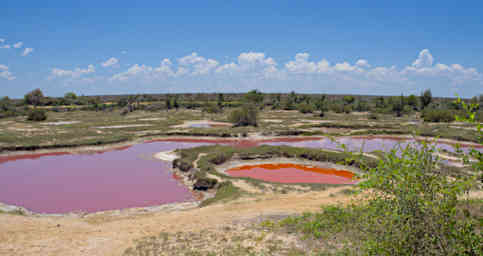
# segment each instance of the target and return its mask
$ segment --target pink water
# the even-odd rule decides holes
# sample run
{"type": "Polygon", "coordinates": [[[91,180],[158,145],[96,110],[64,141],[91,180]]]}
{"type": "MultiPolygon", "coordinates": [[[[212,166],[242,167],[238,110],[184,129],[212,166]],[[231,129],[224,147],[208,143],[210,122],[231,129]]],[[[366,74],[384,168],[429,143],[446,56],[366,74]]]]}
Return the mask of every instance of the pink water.
{"type": "MultiPolygon", "coordinates": [[[[170,171],[170,163],[153,159],[152,155],[157,152],[217,143],[242,147],[249,147],[264,144],[333,149],[340,149],[337,143],[321,138],[277,138],[270,140],[238,140],[222,139],[218,140],[188,139],[171,139],[140,144],[112,151],[88,154],[69,154],[64,152],[6,157],[0,157],[0,202],[24,207],[35,212],[46,213],[65,213],[73,211],[82,211],[89,212],[136,207],[141,207],[194,200],[192,193],[175,179],[170,171]]],[[[348,145],[349,150],[359,150],[362,146],[365,151],[382,150],[386,151],[400,143],[408,143],[400,140],[377,138],[370,139],[366,138],[342,137],[337,141],[348,145]]],[[[452,149],[448,144],[437,144],[441,148],[452,149]]],[[[483,148],[476,148],[481,152],[483,148]]]]}
{"type": "Polygon", "coordinates": [[[137,207],[141,207],[194,200],[193,196],[189,189],[177,181],[169,170],[170,163],[152,159],[152,154],[161,151],[198,146],[203,143],[156,142],[136,145],[125,149],[99,153],[87,154],[32,156],[31,160],[21,156],[19,160],[11,161],[4,161],[0,166],[0,202],[24,207],[35,212],[44,213],[65,213],[75,211],[93,212],[97,211],[137,207]]]}

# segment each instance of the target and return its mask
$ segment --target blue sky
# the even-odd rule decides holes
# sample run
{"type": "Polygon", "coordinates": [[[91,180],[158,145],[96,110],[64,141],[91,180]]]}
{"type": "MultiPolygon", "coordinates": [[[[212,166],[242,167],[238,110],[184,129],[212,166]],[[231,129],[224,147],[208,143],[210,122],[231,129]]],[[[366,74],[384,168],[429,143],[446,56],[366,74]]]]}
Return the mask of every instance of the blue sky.
{"type": "Polygon", "coordinates": [[[0,9],[0,96],[20,97],[31,89],[40,88],[48,95],[60,96],[69,91],[87,95],[98,94],[189,92],[241,92],[253,89],[272,92],[340,93],[393,95],[418,93],[429,87],[436,96],[452,96],[456,93],[466,98],[483,93],[483,22],[481,18],[483,2],[477,1],[228,1],[31,1],[3,0],[0,9]]]}

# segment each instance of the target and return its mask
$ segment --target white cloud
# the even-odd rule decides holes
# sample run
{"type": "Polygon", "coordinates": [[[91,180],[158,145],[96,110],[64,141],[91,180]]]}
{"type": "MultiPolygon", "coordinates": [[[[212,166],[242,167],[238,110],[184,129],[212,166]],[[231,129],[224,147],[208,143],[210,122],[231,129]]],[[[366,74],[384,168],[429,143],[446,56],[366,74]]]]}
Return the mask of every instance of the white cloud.
{"type": "Polygon", "coordinates": [[[51,76],[48,78],[60,78],[64,77],[76,79],[81,77],[82,76],[96,72],[95,71],[95,67],[91,64],[85,69],[77,68],[73,70],[66,70],[57,68],[53,68],[51,71],[51,76]]]}
{"type": "Polygon", "coordinates": [[[3,78],[9,80],[15,80],[16,78],[9,70],[8,66],[0,64],[0,78],[3,78]]]}
{"type": "Polygon", "coordinates": [[[285,68],[288,73],[299,74],[308,74],[325,73],[329,73],[333,71],[332,67],[331,67],[329,62],[325,58],[318,62],[309,61],[310,54],[306,53],[298,53],[295,57],[295,61],[290,61],[285,64],[285,68]]]}
{"type": "Polygon", "coordinates": [[[13,47],[17,49],[22,47],[23,46],[23,42],[19,42],[13,45],[13,47]]]}
{"type": "Polygon", "coordinates": [[[192,71],[191,75],[204,75],[209,73],[213,70],[219,65],[218,61],[217,61],[213,59],[207,59],[201,56],[200,56],[195,52],[191,53],[193,54],[178,59],[179,64],[187,69],[192,71]]]}
{"type": "Polygon", "coordinates": [[[172,68],[172,62],[167,58],[166,58],[161,61],[160,66],[154,69],[154,73],[157,74],[167,76],[172,76],[176,75],[172,68]]]}
{"type": "Polygon", "coordinates": [[[344,63],[337,63],[334,67],[334,68],[336,71],[347,72],[356,70],[356,67],[351,65],[347,62],[342,62],[344,63]]]}
{"type": "Polygon", "coordinates": [[[6,49],[10,49],[12,47],[9,45],[2,45],[4,46],[0,46],[0,48],[6,49]]]}
{"type": "Polygon", "coordinates": [[[110,58],[101,64],[104,67],[110,67],[114,65],[118,64],[119,60],[116,58],[112,57],[110,58]]]}
{"type": "Polygon", "coordinates": [[[22,54],[22,56],[26,56],[33,52],[35,50],[32,48],[25,48],[22,54]]]}
{"type": "Polygon", "coordinates": [[[370,68],[371,66],[368,62],[367,60],[363,59],[359,59],[356,63],[357,66],[363,68],[370,68]]]}
{"type": "Polygon", "coordinates": [[[236,63],[232,62],[232,63],[225,64],[217,68],[216,72],[217,74],[232,75],[236,75],[246,77],[257,77],[261,79],[268,78],[274,78],[280,75],[277,68],[277,64],[273,58],[265,56],[265,53],[257,52],[246,52],[239,55],[236,63]]]}
{"type": "Polygon", "coordinates": [[[130,78],[134,76],[137,76],[141,74],[149,74],[153,69],[152,67],[144,65],[140,65],[137,64],[133,65],[126,71],[118,74],[116,74],[109,79],[112,81],[116,81],[114,80],[123,81],[127,80],[130,78]]]}
{"type": "Polygon", "coordinates": [[[5,41],[5,39],[1,38],[0,39],[0,43],[4,43],[5,41]]]}
{"type": "Polygon", "coordinates": [[[428,49],[425,49],[420,52],[418,57],[412,64],[412,66],[416,68],[420,68],[429,67],[433,65],[433,57],[428,49]]]}
{"type": "Polygon", "coordinates": [[[372,94],[385,94],[416,93],[427,88],[431,88],[435,94],[452,96],[457,87],[461,95],[468,94],[472,91],[480,91],[483,84],[483,76],[474,68],[469,68],[459,64],[452,64],[434,63],[434,59],[429,50],[423,49],[415,60],[404,67],[371,65],[367,59],[359,59],[354,63],[344,61],[331,65],[327,59],[311,60],[308,52],[297,53],[294,58],[278,66],[277,62],[272,58],[261,52],[245,52],[240,54],[235,61],[230,61],[220,64],[221,61],[200,56],[196,52],[178,59],[174,62],[168,59],[163,59],[158,67],[139,64],[132,65],[126,70],[110,77],[109,81],[141,80],[139,84],[153,84],[158,79],[175,86],[171,89],[181,91],[195,88],[225,89],[235,91],[250,88],[269,89],[275,91],[290,90],[295,84],[298,91],[344,93],[348,92],[372,94]],[[227,84],[232,87],[226,89],[227,84]]]}

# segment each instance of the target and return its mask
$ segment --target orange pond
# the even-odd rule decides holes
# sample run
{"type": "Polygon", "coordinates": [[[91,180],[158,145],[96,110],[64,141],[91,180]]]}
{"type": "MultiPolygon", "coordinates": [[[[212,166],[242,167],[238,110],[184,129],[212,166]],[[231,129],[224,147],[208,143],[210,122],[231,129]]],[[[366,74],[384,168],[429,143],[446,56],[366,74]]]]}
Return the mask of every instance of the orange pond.
{"type": "Polygon", "coordinates": [[[247,177],[270,182],[285,183],[309,183],[332,184],[354,184],[358,182],[354,178],[354,173],[344,170],[338,170],[330,168],[324,168],[311,166],[286,163],[277,163],[275,164],[270,164],[248,165],[233,168],[226,171],[228,174],[234,177],[247,177]]]}

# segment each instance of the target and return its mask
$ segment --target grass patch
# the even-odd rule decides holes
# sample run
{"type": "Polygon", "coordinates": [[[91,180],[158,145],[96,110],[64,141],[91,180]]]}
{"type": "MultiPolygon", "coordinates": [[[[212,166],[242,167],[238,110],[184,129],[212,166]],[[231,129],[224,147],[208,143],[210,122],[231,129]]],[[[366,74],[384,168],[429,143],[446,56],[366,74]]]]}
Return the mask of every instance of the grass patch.
{"type": "Polygon", "coordinates": [[[232,200],[239,198],[242,194],[241,190],[235,186],[230,181],[226,181],[219,184],[216,192],[215,197],[204,200],[200,205],[200,207],[204,207],[211,204],[219,202],[224,202],[232,200]]]}

